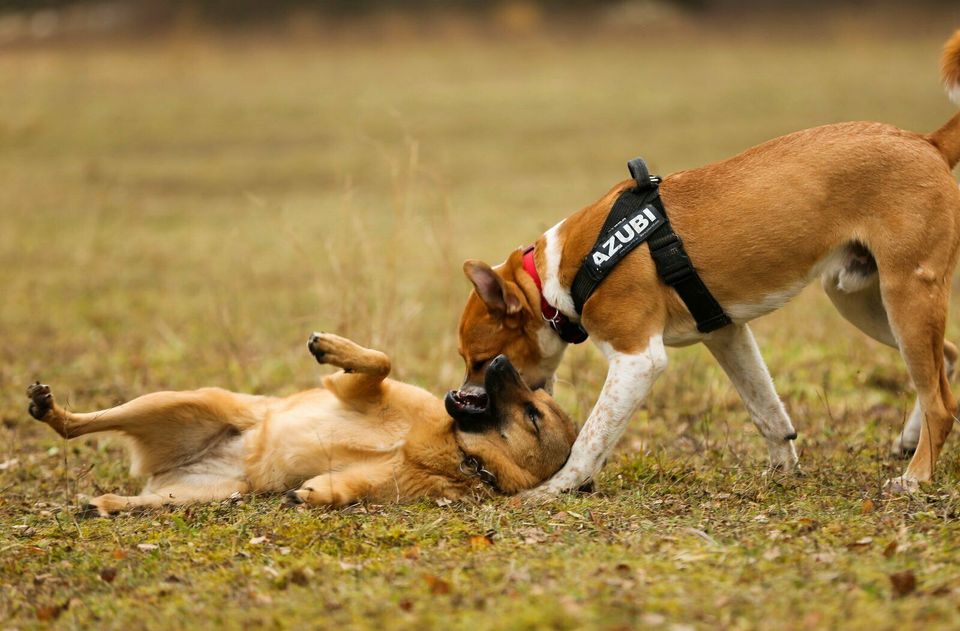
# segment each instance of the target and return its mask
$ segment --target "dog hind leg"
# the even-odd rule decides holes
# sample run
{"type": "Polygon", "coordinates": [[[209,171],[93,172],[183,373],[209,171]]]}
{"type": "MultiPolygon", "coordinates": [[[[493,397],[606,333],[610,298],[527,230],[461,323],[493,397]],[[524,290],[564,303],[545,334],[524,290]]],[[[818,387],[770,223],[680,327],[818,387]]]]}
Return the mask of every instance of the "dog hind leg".
{"type": "Polygon", "coordinates": [[[744,403],[753,422],[767,442],[772,469],[792,471],[798,462],[794,442],[796,431],[778,395],[751,331],[746,324],[728,326],[716,331],[704,342],[730,379],[744,403]]]}
{"type": "Polygon", "coordinates": [[[67,438],[105,431],[118,431],[132,438],[132,469],[136,475],[150,475],[190,462],[215,445],[258,423],[269,398],[238,394],[217,388],[208,388],[192,391],[151,393],[112,408],[90,413],[72,413],[56,403],[49,386],[37,383],[28,388],[27,395],[30,400],[30,414],[67,438]]]}
{"type": "Polygon", "coordinates": [[[923,415],[917,448],[903,476],[891,482],[890,487],[893,491],[912,490],[918,483],[932,479],[936,463],[943,445],[953,426],[957,409],[956,401],[951,391],[944,356],[944,335],[947,305],[949,301],[949,276],[945,274],[941,282],[935,274],[923,280],[912,274],[891,275],[890,280],[881,279],[881,291],[899,347],[917,392],[923,415]]]}
{"type": "MultiPolygon", "coordinates": [[[[871,338],[895,349],[900,349],[890,325],[889,319],[881,295],[879,278],[875,273],[869,283],[865,283],[856,291],[846,291],[842,289],[838,271],[834,270],[823,275],[821,282],[826,294],[843,317],[871,338]]],[[[909,456],[915,452],[919,440],[922,422],[924,417],[919,396],[901,432],[893,444],[892,451],[897,456],[909,456]]],[[[944,356],[948,379],[952,380],[958,357],[957,346],[944,339],[944,356]]]]}

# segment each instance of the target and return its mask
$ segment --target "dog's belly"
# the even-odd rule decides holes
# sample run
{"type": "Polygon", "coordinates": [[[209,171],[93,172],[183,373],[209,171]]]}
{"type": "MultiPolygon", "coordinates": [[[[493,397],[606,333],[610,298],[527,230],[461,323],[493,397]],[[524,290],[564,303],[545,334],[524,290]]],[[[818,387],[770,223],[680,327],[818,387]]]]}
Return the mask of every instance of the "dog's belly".
{"type": "Polygon", "coordinates": [[[254,489],[277,491],[289,489],[310,478],[321,474],[342,471],[354,465],[381,461],[388,467],[393,460],[402,459],[402,447],[410,425],[404,420],[387,415],[362,414],[346,406],[330,393],[320,389],[308,397],[298,397],[294,403],[275,410],[263,424],[245,433],[246,473],[254,489]]]}
{"type": "Polygon", "coordinates": [[[245,447],[244,436],[238,432],[227,436],[213,444],[202,456],[193,462],[179,466],[173,469],[155,474],[149,477],[141,494],[151,493],[155,489],[160,489],[176,486],[203,489],[211,492],[216,488],[224,485],[234,489],[246,479],[246,470],[244,464],[245,447]]]}
{"type": "MultiPolygon", "coordinates": [[[[858,291],[864,283],[873,282],[876,274],[876,267],[868,251],[860,245],[848,244],[831,251],[805,272],[800,279],[773,289],[761,289],[753,296],[723,305],[724,310],[736,324],[743,324],[782,308],[816,278],[833,279],[842,291],[858,291]],[[860,260],[865,257],[870,258],[867,264],[860,260]]],[[[663,340],[666,345],[675,347],[689,345],[704,340],[704,334],[698,332],[692,318],[686,317],[671,319],[664,332],[663,340]]]]}

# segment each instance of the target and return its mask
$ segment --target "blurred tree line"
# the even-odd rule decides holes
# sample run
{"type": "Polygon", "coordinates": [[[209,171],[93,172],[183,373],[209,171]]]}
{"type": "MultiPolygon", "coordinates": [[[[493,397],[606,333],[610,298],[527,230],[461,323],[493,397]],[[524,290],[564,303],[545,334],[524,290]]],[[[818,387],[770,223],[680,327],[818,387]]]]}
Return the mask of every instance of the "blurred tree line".
{"type": "MultiPolygon", "coordinates": [[[[266,15],[284,14],[294,11],[311,11],[321,14],[344,15],[370,13],[391,10],[414,11],[446,10],[485,11],[494,5],[505,3],[487,0],[125,0],[124,4],[135,4],[149,7],[153,13],[164,11],[172,13],[188,12],[213,18],[242,20],[261,18],[266,15]]],[[[95,0],[0,0],[0,10],[15,11],[31,11],[75,5],[95,4],[95,0]]],[[[583,10],[605,5],[622,4],[624,0],[530,0],[544,9],[583,10]]],[[[667,0],[662,3],[694,7],[710,4],[711,0],[667,0]]]]}
{"type": "MultiPolygon", "coordinates": [[[[386,11],[412,12],[437,10],[486,11],[498,5],[509,4],[510,0],[256,0],[116,0],[106,2],[94,0],[0,0],[0,11],[18,12],[60,8],[75,5],[113,4],[136,5],[155,15],[160,14],[175,15],[187,12],[196,17],[220,21],[225,20],[243,21],[288,14],[292,12],[314,12],[318,14],[346,16],[367,14],[386,11]]],[[[872,6],[895,3],[863,0],[779,0],[772,2],[765,0],[656,0],[656,4],[672,5],[687,9],[783,8],[788,9],[807,8],[812,5],[851,6],[868,9],[872,6]]],[[[528,4],[536,5],[545,11],[573,12],[597,9],[606,6],[626,4],[625,0],[523,0],[528,4]]],[[[910,0],[909,5],[956,5],[957,0],[910,0]]]]}
{"type": "Polygon", "coordinates": [[[322,31],[327,37],[365,29],[368,37],[419,36],[449,29],[462,33],[472,30],[486,33],[529,34],[549,26],[591,25],[609,28],[636,28],[641,25],[665,29],[700,19],[711,23],[718,18],[749,21],[786,15],[814,25],[824,11],[838,11],[847,16],[888,16],[900,28],[906,15],[928,15],[917,23],[929,24],[933,20],[953,19],[952,13],[960,4],[960,0],[815,0],[353,0],[0,0],[0,46],[21,42],[118,34],[174,33],[185,34],[200,29],[232,31],[275,29],[311,37],[322,31]]]}

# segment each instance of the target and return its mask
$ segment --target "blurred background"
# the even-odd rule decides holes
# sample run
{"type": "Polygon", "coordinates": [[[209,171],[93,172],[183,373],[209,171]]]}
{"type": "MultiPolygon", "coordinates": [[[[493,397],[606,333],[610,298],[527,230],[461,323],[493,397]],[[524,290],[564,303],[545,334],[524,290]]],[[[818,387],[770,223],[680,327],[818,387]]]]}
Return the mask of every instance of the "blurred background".
{"type": "MultiPolygon", "coordinates": [[[[287,393],[316,383],[318,371],[303,346],[311,330],[336,331],[393,354],[396,375],[439,393],[460,383],[463,368],[456,349],[456,321],[468,288],[460,264],[470,256],[497,262],[625,177],[625,161],[640,154],[661,174],[721,159],[767,139],[805,127],[846,120],[873,119],[924,132],[938,128],[953,112],[937,77],[940,47],[960,21],[957,2],[540,1],[189,1],[6,1],[0,4],[0,401],[12,451],[20,440],[55,440],[24,421],[22,386],[38,377],[53,383],[66,401],[82,408],[106,406],[149,390],[217,385],[252,392],[287,393]]],[[[829,416],[878,421],[891,440],[911,399],[896,353],[873,345],[841,320],[814,287],[787,309],[757,324],[758,337],[803,434],[829,416]]],[[[737,428],[750,426],[734,392],[701,348],[672,351],[673,366],[653,394],[648,415],[668,423],[632,424],[635,446],[649,431],[686,431],[720,413],[737,428]]],[[[597,353],[587,345],[569,351],[557,396],[582,419],[606,373],[597,353]]],[[[743,448],[760,458],[764,451],[750,430],[743,448]]]]}
{"type": "MultiPolygon", "coordinates": [[[[280,395],[315,386],[323,373],[304,346],[311,330],[335,331],[392,354],[394,375],[440,394],[462,382],[455,326],[469,286],[460,269],[466,257],[498,262],[626,177],[625,161],[641,154],[659,175],[702,165],[797,129],[847,120],[877,120],[924,133],[938,128],[957,110],[944,96],[938,73],[941,46],[960,23],[960,2],[478,1],[133,0],[104,2],[0,0],[0,571],[0,620],[60,619],[65,626],[141,628],[201,617],[227,627],[339,625],[446,627],[468,614],[466,627],[578,628],[608,624],[670,628],[788,628],[956,626],[956,526],[960,449],[947,445],[933,490],[914,499],[880,500],[880,486],[905,466],[888,451],[913,402],[899,355],[868,340],[839,317],[815,284],[784,309],[756,322],[753,329],[798,432],[804,478],[762,476],[767,450],[728,381],[703,347],[678,348],[589,497],[562,499],[569,513],[531,510],[504,502],[440,512],[430,505],[281,514],[275,497],[79,524],[71,515],[80,494],[139,492],[120,442],[99,436],[66,442],[27,415],[24,387],[37,378],[51,384],[61,404],[82,412],[110,406],[150,391],[211,386],[280,395]],[[315,568],[309,589],[288,585],[272,566],[315,568]],[[490,550],[467,550],[464,536],[500,532],[490,550]],[[887,574],[911,568],[909,589],[890,590],[887,574]],[[152,553],[133,546],[146,541],[163,544],[152,553]]],[[[555,394],[576,419],[584,420],[605,378],[605,362],[591,344],[569,349],[555,394]]]]}

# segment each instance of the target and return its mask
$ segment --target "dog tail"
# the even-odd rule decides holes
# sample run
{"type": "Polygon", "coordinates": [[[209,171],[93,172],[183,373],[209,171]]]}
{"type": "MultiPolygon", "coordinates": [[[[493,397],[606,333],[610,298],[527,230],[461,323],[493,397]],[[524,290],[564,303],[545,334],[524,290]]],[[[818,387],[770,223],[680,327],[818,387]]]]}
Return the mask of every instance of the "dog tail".
{"type": "MultiPolygon", "coordinates": [[[[960,105],[960,30],[957,30],[945,44],[941,64],[941,75],[949,97],[955,104],[960,105]]],[[[960,161],[960,112],[954,116],[942,127],[927,138],[941,152],[951,169],[960,161]]]]}

